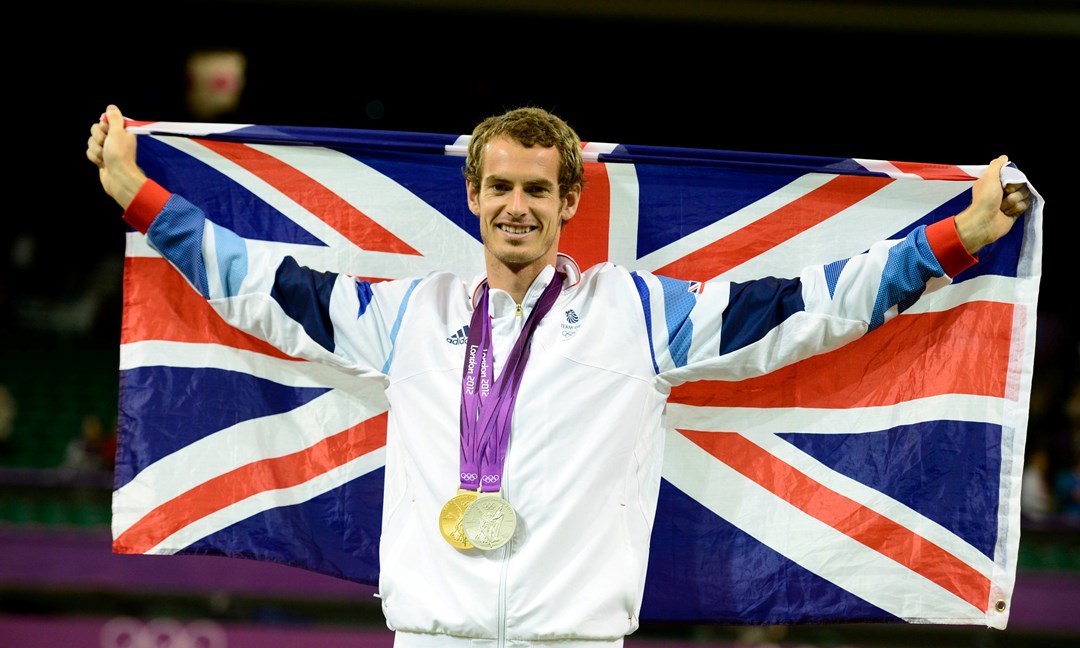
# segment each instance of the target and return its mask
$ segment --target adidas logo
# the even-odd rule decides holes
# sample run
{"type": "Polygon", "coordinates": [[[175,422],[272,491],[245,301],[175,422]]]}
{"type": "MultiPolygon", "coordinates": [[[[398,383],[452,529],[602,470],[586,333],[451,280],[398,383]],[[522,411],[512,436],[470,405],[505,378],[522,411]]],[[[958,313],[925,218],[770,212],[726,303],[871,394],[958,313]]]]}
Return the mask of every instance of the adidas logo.
{"type": "Polygon", "coordinates": [[[469,325],[465,325],[457,330],[454,334],[446,338],[447,342],[452,345],[464,345],[467,341],[469,330],[469,325]]]}

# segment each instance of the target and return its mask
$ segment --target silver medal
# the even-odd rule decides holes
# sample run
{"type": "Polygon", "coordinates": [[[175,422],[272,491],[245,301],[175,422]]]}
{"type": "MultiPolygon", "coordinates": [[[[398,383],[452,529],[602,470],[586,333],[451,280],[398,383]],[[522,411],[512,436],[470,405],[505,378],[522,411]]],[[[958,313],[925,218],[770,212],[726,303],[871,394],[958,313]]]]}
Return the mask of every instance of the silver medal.
{"type": "Polygon", "coordinates": [[[516,527],[516,513],[510,504],[496,493],[481,493],[475,500],[468,504],[462,516],[462,527],[466,536],[474,547],[485,550],[495,549],[504,545],[511,539],[516,527]]]}

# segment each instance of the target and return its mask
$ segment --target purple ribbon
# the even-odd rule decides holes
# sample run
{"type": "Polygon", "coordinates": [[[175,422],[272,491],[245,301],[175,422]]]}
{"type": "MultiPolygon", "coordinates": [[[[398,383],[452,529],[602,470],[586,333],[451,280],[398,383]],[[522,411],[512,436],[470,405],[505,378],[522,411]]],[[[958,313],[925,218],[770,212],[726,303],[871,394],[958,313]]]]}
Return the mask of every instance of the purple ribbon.
{"type": "Polygon", "coordinates": [[[562,276],[556,272],[527,319],[510,353],[500,376],[491,384],[490,378],[493,360],[491,322],[488,312],[488,283],[484,282],[480,299],[471,319],[462,378],[460,473],[460,489],[484,492],[497,492],[501,489],[502,472],[509,439],[513,410],[521,380],[530,352],[529,342],[538,323],[553,305],[561,290],[562,276]]]}

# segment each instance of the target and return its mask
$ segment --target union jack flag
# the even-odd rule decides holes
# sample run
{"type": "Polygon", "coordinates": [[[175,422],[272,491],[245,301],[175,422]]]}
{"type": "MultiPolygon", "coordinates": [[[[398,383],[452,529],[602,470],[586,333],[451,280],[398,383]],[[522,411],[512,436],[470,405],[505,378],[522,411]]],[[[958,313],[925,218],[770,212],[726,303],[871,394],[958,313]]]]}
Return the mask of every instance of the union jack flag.
{"type": "MultiPolygon", "coordinates": [[[[869,621],[1007,626],[1019,540],[1019,497],[1034,352],[1043,202],[1032,187],[1035,204],[1010,234],[982,252],[980,262],[876,332],[848,346],[758,378],[734,382],[695,382],[676,387],[671,394],[664,471],[642,613],[645,620],[756,624],[869,621]]],[[[377,583],[386,408],[381,389],[285,354],[226,325],[136,231],[127,235],[120,373],[119,446],[113,503],[114,552],[144,554],[211,554],[278,562],[371,585],[377,583]]],[[[970,201],[970,186],[985,166],[943,165],[586,142],[587,185],[578,213],[563,235],[562,249],[584,268],[603,260],[697,282],[795,275],[802,267],[856,255],[874,243],[957,213],[970,201]]],[[[150,176],[200,206],[220,225],[288,251],[303,265],[380,280],[450,269],[468,277],[483,270],[479,227],[467,204],[461,169],[468,136],[342,129],[194,123],[130,122],[139,139],[139,163],[150,176]]],[[[1005,179],[1027,182],[1011,164],[1005,179]]]]}

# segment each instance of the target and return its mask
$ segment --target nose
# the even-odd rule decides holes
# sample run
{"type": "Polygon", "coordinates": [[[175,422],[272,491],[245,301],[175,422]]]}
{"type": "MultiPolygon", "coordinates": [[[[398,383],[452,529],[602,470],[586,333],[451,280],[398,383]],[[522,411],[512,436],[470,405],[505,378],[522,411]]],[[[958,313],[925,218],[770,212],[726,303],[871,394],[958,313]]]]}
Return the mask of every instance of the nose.
{"type": "Polygon", "coordinates": [[[524,216],[527,212],[527,197],[523,188],[517,186],[512,192],[507,208],[510,215],[515,216],[524,216]]]}

